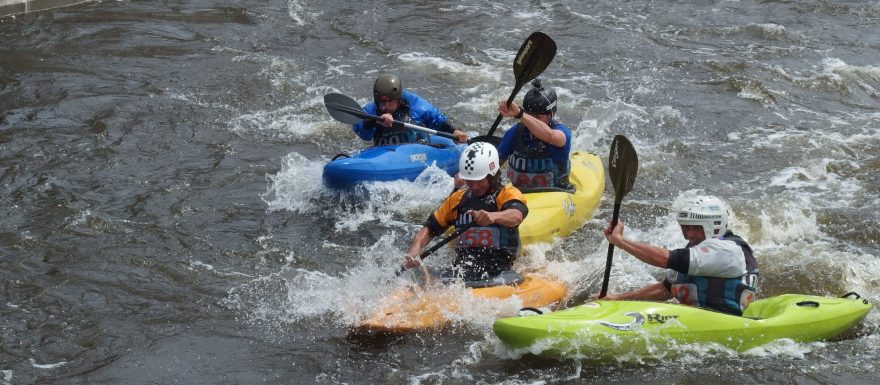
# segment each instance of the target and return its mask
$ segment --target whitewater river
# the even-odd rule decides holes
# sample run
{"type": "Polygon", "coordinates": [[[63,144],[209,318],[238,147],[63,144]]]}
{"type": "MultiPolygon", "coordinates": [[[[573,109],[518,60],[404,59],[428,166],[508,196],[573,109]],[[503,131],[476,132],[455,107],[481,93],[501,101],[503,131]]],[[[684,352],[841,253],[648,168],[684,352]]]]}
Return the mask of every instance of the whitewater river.
{"type": "MultiPolygon", "coordinates": [[[[367,199],[322,188],[321,169],[334,155],[366,147],[345,125],[329,118],[322,96],[336,91],[367,102],[375,76],[386,71],[401,75],[409,89],[429,99],[470,135],[484,135],[513,86],[512,58],[528,33],[541,30],[557,41],[558,53],[543,75],[559,94],[559,119],[573,129],[573,148],[607,156],[613,135],[626,134],[639,153],[638,178],[621,211],[630,237],[671,248],[684,244],[668,206],[685,194],[708,193],[727,198],[736,213],[733,228],[752,244],[761,266],[761,297],[792,293],[838,296],[853,290],[880,305],[880,6],[876,1],[423,1],[198,1],[94,1],[44,12],[0,18],[0,384],[644,384],[877,384],[880,380],[880,318],[875,308],[857,328],[835,341],[803,344],[784,341],[744,353],[700,345],[608,362],[540,358],[506,350],[490,331],[494,318],[516,314],[519,304],[509,301],[452,315],[453,326],[442,331],[378,340],[349,338],[346,326],[369,314],[380,298],[404,282],[393,275],[417,227],[450,190],[453,181],[436,168],[417,181],[370,185],[367,199]]],[[[610,218],[613,195],[610,183],[596,216],[571,237],[552,245],[527,249],[517,267],[541,269],[569,284],[568,305],[582,303],[600,288],[607,247],[600,231],[610,218]]],[[[612,293],[639,287],[664,273],[617,251],[611,276],[612,293]]],[[[427,261],[437,267],[450,259],[445,250],[427,261]]]]}

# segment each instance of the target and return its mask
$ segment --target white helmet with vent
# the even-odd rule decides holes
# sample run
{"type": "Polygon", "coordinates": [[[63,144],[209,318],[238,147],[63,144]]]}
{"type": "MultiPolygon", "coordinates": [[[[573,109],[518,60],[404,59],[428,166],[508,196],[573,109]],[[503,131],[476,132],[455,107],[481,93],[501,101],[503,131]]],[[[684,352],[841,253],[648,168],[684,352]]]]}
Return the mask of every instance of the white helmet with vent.
{"type": "Polygon", "coordinates": [[[730,210],[727,204],[719,198],[712,196],[699,196],[688,199],[677,211],[677,220],[680,225],[697,225],[703,227],[706,239],[717,238],[724,235],[728,228],[729,224],[730,210]]]}
{"type": "Polygon", "coordinates": [[[483,179],[489,175],[496,175],[500,167],[498,151],[492,144],[484,142],[476,142],[468,146],[463,152],[459,160],[459,177],[464,180],[478,181],[483,179]]]}

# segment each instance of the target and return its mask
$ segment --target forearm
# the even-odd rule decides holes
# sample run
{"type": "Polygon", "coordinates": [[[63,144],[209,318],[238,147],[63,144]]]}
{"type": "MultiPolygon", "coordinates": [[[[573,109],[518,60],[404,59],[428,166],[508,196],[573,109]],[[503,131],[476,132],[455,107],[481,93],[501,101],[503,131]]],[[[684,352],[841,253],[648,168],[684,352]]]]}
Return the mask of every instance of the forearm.
{"type": "Polygon", "coordinates": [[[618,247],[642,261],[655,267],[666,268],[668,267],[669,252],[667,249],[650,245],[620,237],[614,244],[618,247]]]}
{"type": "Polygon", "coordinates": [[[497,214],[494,218],[494,223],[502,225],[508,227],[512,227],[517,226],[524,220],[522,212],[516,209],[507,209],[500,212],[495,213],[497,214]]]}
{"type": "Polygon", "coordinates": [[[672,298],[672,294],[665,287],[662,282],[656,282],[658,283],[648,285],[639,289],[624,293],[615,295],[608,295],[607,298],[617,300],[638,300],[663,301],[672,298]]]}
{"type": "Polygon", "coordinates": [[[423,226],[416,234],[413,239],[409,250],[407,254],[408,256],[415,257],[421,253],[421,249],[425,247],[430,241],[434,237],[432,237],[428,228],[423,226]]]}
{"type": "Polygon", "coordinates": [[[565,145],[566,137],[564,133],[558,130],[554,130],[545,123],[531,115],[524,113],[520,121],[523,125],[527,127],[534,137],[557,147],[561,147],[565,145]]]}
{"type": "Polygon", "coordinates": [[[361,122],[352,126],[353,131],[363,140],[367,141],[372,140],[375,132],[375,126],[372,124],[369,128],[365,122],[361,122]]]}

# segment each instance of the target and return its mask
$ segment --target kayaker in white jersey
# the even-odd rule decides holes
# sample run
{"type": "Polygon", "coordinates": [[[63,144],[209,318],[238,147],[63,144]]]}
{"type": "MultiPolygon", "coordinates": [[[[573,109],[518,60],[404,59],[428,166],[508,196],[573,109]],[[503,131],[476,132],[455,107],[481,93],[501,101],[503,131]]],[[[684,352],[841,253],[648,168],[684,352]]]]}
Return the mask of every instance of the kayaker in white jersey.
{"type": "Polygon", "coordinates": [[[468,138],[465,133],[453,127],[446,116],[437,108],[416,94],[405,90],[401,81],[395,74],[383,74],[378,77],[374,83],[373,92],[374,100],[363,106],[362,111],[372,115],[377,115],[384,119],[381,122],[366,120],[352,126],[354,131],[362,140],[371,140],[375,146],[423,142],[429,142],[428,134],[411,130],[406,128],[392,128],[392,122],[397,121],[424,126],[437,131],[450,133],[457,137],[458,143],[466,143],[468,138]]]}
{"type": "Polygon", "coordinates": [[[608,242],[650,265],[668,269],[664,280],[627,293],[606,295],[603,299],[616,300],[664,300],[676,298],[680,303],[738,315],[753,301],[757,290],[758,267],[750,246],[741,238],[728,229],[729,225],[730,210],[726,203],[714,196],[699,196],[687,200],[676,212],[677,221],[688,244],[685,248],[673,250],[641,243],[624,237],[624,224],[619,221],[612,229],[611,224],[603,231],[608,242]]]}
{"type": "Polygon", "coordinates": [[[459,176],[468,187],[454,192],[428,217],[423,226],[414,237],[404,262],[404,267],[411,268],[420,265],[419,254],[432,238],[442,233],[451,226],[457,229],[468,227],[458,238],[453,269],[444,273],[444,278],[460,277],[467,281],[480,281],[493,279],[510,270],[517,255],[520,244],[518,226],[529,213],[523,194],[515,187],[501,184],[499,171],[500,165],[497,149],[489,143],[477,142],[468,146],[461,155],[459,166],[459,176]]]}

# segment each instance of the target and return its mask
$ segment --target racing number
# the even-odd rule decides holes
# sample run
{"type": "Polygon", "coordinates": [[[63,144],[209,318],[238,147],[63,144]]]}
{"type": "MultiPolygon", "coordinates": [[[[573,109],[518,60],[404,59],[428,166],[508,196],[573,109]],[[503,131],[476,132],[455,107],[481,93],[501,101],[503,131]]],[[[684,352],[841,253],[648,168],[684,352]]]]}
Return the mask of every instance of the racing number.
{"type": "Polygon", "coordinates": [[[493,232],[489,229],[469,229],[462,235],[463,243],[470,247],[484,247],[489,248],[493,247],[493,232]]]}
{"type": "Polygon", "coordinates": [[[400,135],[394,135],[392,136],[380,138],[377,142],[378,147],[379,146],[390,145],[394,145],[401,144],[402,142],[400,135]]]}
{"type": "Polygon", "coordinates": [[[681,285],[682,286],[673,287],[673,296],[681,303],[687,305],[694,305],[690,303],[690,290],[687,286],[681,285]]]}
{"type": "MultiPolygon", "coordinates": [[[[514,186],[523,187],[549,187],[549,182],[546,174],[538,174],[532,177],[525,173],[518,173],[515,178],[514,186]]],[[[511,179],[512,172],[508,174],[508,179],[511,179]]]]}

